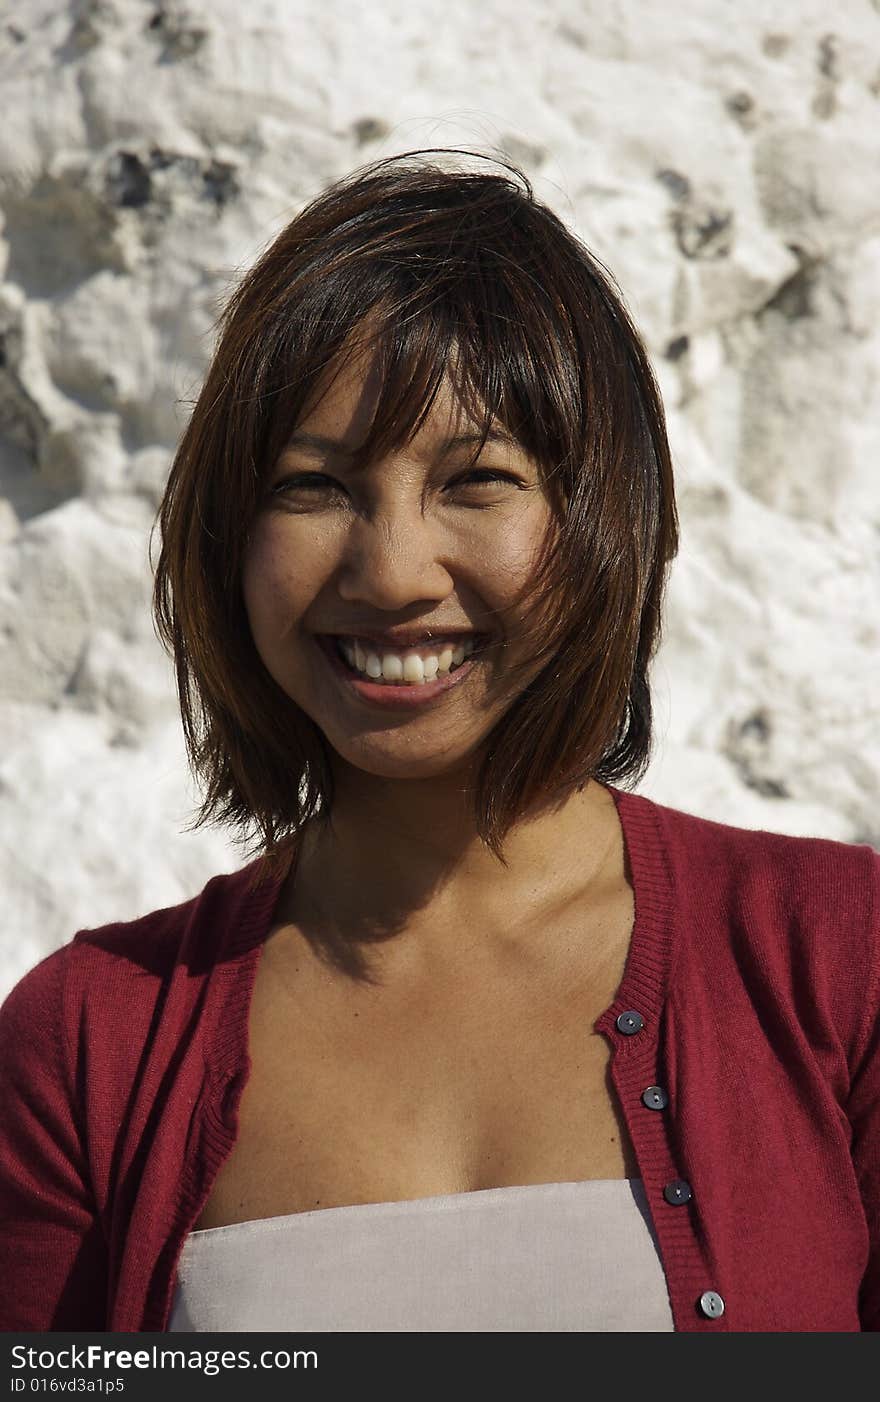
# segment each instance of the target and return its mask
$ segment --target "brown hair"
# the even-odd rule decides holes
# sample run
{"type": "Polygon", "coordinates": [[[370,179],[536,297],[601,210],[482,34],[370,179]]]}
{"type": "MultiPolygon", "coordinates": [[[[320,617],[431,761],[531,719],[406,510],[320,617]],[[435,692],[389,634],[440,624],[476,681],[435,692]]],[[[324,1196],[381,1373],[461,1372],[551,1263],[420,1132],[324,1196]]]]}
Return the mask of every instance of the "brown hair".
{"type": "Polygon", "coordinates": [[[366,462],[416,433],[447,373],[484,436],[500,420],[539,465],[555,518],[528,600],[529,666],[544,662],[489,734],[474,794],[477,831],[503,861],[502,838],[514,821],[540,803],[594,780],[637,782],[650,762],[652,712],[647,669],[658,644],[667,571],[678,549],[678,523],[663,406],[647,355],[611,274],[535,195],[524,173],[506,161],[490,158],[498,170],[435,159],[469,153],[425,151],[380,160],[333,184],[291,221],[245,276],[221,316],[219,342],[176,454],[158,515],[163,540],[152,597],[157,631],[174,660],[186,744],[192,770],[206,787],[194,828],[212,821],[258,828],[267,871],[283,859],[306,821],[331,811],[332,779],[325,736],[268,675],[252,641],[240,584],[244,546],[274,464],[322,375],[369,320],[383,372],[380,399],[362,457],[366,462]]]}

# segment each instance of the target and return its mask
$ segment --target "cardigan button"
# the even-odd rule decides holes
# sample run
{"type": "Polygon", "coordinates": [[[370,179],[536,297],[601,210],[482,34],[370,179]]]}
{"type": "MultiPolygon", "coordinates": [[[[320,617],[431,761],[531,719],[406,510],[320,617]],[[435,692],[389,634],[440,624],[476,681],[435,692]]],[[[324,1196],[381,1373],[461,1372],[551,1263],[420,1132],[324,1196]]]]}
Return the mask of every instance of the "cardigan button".
{"type": "Polygon", "coordinates": [[[641,1031],[644,1027],[644,1020],[639,1012],[633,1010],[629,1010],[619,1015],[616,1020],[616,1026],[619,1031],[625,1035],[629,1036],[634,1035],[641,1031]]]}
{"type": "Polygon", "coordinates": [[[654,1110],[661,1110],[665,1109],[669,1102],[669,1096],[665,1089],[659,1086],[654,1085],[646,1088],[643,1092],[641,1098],[644,1105],[648,1108],[654,1110]]]}
{"type": "Polygon", "coordinates": [[[711,1319],[719,1318],[725,1311],[725,1303],[721,1295],[714,1291],[708,1290],[701,1295],[699,1302],[699,1309],[704,1316],[711,1319]]]}
{"type": "Polygon", "coordinates": [[[672,1205],[681,1205],[690,1201],[693,1196],[690,1184],[684,1180],[674,1180],[663,1187],[663,1194],[666,1201],[672,1205]]]}

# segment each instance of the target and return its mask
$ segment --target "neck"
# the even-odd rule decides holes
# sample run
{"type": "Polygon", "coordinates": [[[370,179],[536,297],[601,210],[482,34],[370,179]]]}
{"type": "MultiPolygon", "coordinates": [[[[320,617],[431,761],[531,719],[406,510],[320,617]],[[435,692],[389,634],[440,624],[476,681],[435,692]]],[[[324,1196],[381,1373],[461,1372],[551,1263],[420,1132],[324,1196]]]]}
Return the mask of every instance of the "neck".
{"type": "Polygon", "coordinates": [[[467,780],[460,774],[417,780],[388,780],[346,767],[337,775],[332,815],[328,823],[314,822],[304,835],[290,893],[289,918],[305,929],[319,929],[337,946],[371,945],[406,932],[407,943],[431,944],[438,952],[446,942],[460,943],[462,931],[485,942],[509,941],[511,932],[545,909],[558,906],[601,879],[615,856],[620,832],[612,794],[596,781],[515,824],[503,842],[505,867],[476,832],[467,780]]]}

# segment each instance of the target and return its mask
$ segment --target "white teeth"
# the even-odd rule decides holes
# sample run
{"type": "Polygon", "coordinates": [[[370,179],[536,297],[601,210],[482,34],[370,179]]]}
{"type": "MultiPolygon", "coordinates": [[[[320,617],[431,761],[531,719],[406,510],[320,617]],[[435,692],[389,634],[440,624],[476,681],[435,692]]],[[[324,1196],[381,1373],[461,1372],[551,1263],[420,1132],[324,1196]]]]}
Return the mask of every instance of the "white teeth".
{"type": "Polygon", "coordinates": [[[349,666],[375,680],[414,685],[435,679],[439,675],[447,674],[451,668],[459,666],[474,651],[475,639],[469,639],[454,647],[449,644],[443,645],[438,653],[410,651],[377,653],[364,647],[358,640],[337,639],[338,645],[349,666]]]}
{"type": "Polygon", "coordinates": [[[381,662],[381,670],[383,678],[387,680],[398,681],[403,678],[403,661],[397,654],[383,654],[381,662]]]}

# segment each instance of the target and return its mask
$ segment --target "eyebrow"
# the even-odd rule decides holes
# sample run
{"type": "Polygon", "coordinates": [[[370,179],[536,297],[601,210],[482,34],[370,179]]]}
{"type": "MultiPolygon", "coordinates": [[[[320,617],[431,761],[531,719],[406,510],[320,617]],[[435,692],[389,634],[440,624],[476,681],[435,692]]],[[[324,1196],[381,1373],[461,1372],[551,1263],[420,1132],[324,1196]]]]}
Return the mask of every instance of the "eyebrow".
{"type": "MultiPolygon", "coordinates": [[[[295,431],[289,439],[286,446],[288,450],[294,448],[308,448],[326,452],[333,452],[340,456],[353,457],[356,451],[343,441],[302,431],[295,431]]],[[[476,445],[482,441],[482,434],[475,432],[455,435],[445,440],[440,449],[440,456],[446,456],[456,448],[476,445]]],[[[487,435],[486,444],[497,444],[509,447],[518,448],[520,444],[509,434],[502,429],[492,430],[487,435]]]]}

